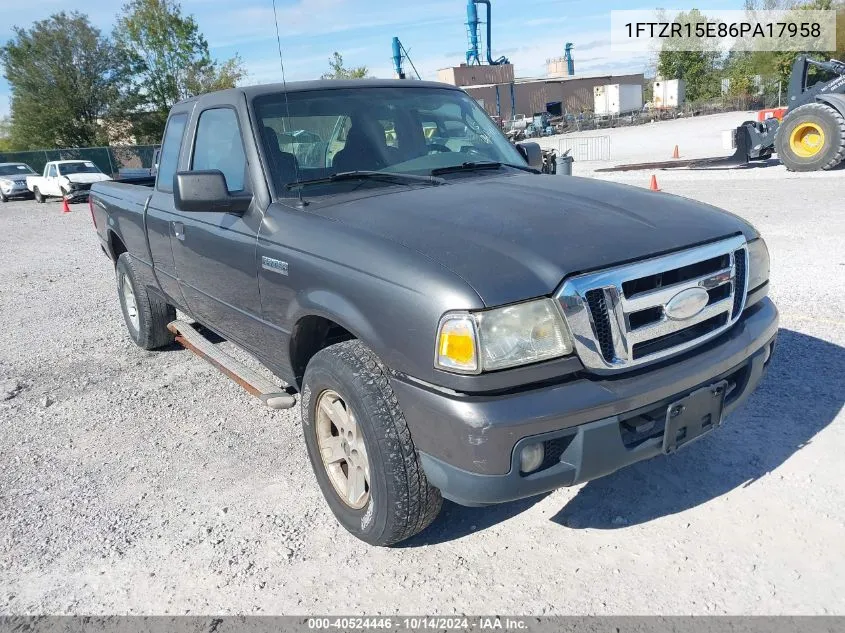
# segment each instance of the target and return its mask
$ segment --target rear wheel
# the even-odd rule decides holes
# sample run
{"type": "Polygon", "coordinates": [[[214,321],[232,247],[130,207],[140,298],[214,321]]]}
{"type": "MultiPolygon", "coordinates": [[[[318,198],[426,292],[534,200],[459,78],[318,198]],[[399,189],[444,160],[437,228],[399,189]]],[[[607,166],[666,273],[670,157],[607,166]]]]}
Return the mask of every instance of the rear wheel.
{"type": "Polygon", "coordinates": [[[379,358],[358,340],[350,340],[327,347],[316,354],[308,364],[304,377],[301,402],[303,431],[310,461],[326,501],[340,523],[357,538],[374,545],[390,545],[409,538],[423,530],[436,518],[442,503],[439,491],[428,483],[403,414],[379,358]]]}
{"type": "Polygon", "coordinates": [[[832,169],[845,159],[845,118],[837,111],[824,103],[812,103],[800,107],[788,114],[779,128],[775,142],[776,150],[781,161],[789,171],[801,172],[832,169]]]}
{"type": "Polygon", "coordinates": [[[144,349],[150,350],[166,346],[173,341],[173,335],[165,326],[176,318],[175,308],[148,292],[146,288],[140,281],[131,258],[127,253],[122,253],[118,259],[116,267],[117,284],[120,303],[127,329],[131,338],[135,344],[144,349]]]}
{"type": "Polygon", "coordinates": [[[43,203],[45,202],[45,198],[37,187],[34,187],[33,192],[34,197],[35,201],[39,203],[43,203]]]}

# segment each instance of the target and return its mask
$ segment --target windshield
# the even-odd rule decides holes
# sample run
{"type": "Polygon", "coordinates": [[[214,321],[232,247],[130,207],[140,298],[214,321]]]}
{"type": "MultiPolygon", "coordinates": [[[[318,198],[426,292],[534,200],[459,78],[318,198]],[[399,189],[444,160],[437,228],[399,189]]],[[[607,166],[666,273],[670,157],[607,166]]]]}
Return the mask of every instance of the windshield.
{"type": "Polygon", "coordinates": [[[5,165],[0,165],[0,176],[25,175],[36,173],[27,165],[23,164],[9,164],[5,165]]]}
{"type": "MultiPolygon", "coordinates": [[[[461,90],[416,87],[325,90],[289,93],[289,103],[282,93],[256,97],[255,108],[276,192],[284,196],[299,195],[285,188],[292,183],[318,180],[323,181],[303,189],[308,196],[337,193],[340,188],[359,188],[363,183],[346,180],[327,181],[333,174],[360,171],[429,176],[434,171],[467,163],[498,163],[525,166],[523,158],[475,101],[461,90]]],[[[391,184],[388,179],[371,179],[366,182],[372,186],[391,184]]]]}
{"type": "Polygon", "coordinates": [[[94,163],[89,161],[85,161],[83,162],[78,162],[64,163],[59,165],[59,170],[62,175],[66,175],[84,173],[102,173],[94,163]]]}

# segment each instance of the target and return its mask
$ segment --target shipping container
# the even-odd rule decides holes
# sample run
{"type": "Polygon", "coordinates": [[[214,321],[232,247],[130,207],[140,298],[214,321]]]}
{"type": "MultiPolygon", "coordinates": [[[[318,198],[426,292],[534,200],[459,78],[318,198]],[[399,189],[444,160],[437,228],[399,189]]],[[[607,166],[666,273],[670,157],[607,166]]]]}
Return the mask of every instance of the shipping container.
{"type": "Polygon", "coordinates": [[[608,84],[594,87],[594,112],[598,115],[616,115],[629,113],[641,110],[643,105],[642,84],[608,84]]]}

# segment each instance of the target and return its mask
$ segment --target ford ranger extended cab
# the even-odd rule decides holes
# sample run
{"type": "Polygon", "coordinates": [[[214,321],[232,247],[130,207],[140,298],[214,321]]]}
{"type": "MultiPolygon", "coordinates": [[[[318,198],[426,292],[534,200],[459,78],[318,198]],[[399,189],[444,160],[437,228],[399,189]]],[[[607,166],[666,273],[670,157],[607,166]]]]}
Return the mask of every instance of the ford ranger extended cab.
{"type": "Polygon", "coordinates": [[[372,544],[394,544],[423,530],[437,515],[443,497],[468,506],[510,501],[601,477],[629,464],[678,449],[718,428],[758,385],[774,350],[779,315],[768,296],[769,256],[765,242],[751,225],[730,213],[688,199],[592,179],[543,175],[536,171],[539,149],[535,144],[512,145],[473,99],[456,87],[426,82],[366,80],[312,82],[239,88],[194,97],[174,106],[167,122],[156,179],[146,186],[107,181],[92,185],[90,207],[103,250],[115,264],[118,294],[129,335],[142,348],[155,349],[177,340],[208,359],[271,407],[285,408],[299,398],[305,445],[319,486],[338,521],[354,535],[372,544]],[[216,349],[203,328],[249,352],[288,387],[272,384],[216,349]]]}

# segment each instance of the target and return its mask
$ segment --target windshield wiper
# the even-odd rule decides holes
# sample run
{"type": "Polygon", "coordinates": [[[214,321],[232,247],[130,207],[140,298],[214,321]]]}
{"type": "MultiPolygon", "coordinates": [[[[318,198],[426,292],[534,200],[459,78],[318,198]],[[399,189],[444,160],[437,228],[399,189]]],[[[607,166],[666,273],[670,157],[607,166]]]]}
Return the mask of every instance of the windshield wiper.
{"type": "Polygon", "coordinates": [[[466,171],[499,169],[504,166],[532,173],[540,173],[540,171],[527,165],[523,165],[504,163],[493,161],[485,161],[483,162],[465,162],[458,165],[448,166],[432,169],[430,173],[436,175],[466,171]]]}
{"type": "Polygon", "coordinates": [[[468,171],[492,169],[498,169],[503,165],[500,162],[488,161],[482,162],[465,162],[455,165],[441,167],[432,169],[430,173],[434,176],[438,175],[463,171],[468,171]]]}
{"type": "Polygon", "coordinates": [[[368,180],[381,181],[400,184],[421,184],[438,185],[445,184],[445,180],[431,176],[374,171],[359,170],[357,171],[340,172],[327,177],[309,180],[290,183],[286,185],[287,189],[299,188],[304,186],[356,180],[368,180]]]}

